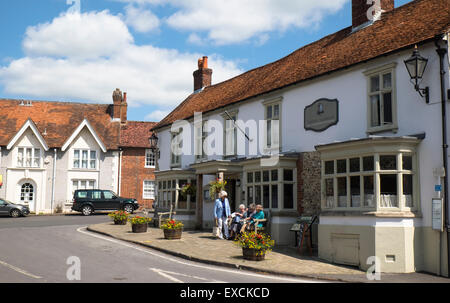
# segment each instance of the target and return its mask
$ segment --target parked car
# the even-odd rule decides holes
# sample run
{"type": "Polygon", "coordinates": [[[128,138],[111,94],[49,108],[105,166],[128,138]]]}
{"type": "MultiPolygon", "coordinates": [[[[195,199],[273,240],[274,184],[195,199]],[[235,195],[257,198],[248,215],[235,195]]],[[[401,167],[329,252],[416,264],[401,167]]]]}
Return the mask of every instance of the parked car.
{"type": "Polygon", "coordinates": [[[116,210],[124,210],[129,213],[132,213],[140,207],[136,199],[127,198],[119,197],[113,192],[109,190],[75,190],[73,200],[72,210],[79,212],[86,216],[92,215],[95,211],[116,210]]]}
{"type": "Polygon", "coordinates": [[[16,204],[7,200],[1,199],[0,200],[0,215],[7,215],[16,218],[21,216],[25,216],[29,215],[30,211],[28,206],[19,204],[16,204]]]}

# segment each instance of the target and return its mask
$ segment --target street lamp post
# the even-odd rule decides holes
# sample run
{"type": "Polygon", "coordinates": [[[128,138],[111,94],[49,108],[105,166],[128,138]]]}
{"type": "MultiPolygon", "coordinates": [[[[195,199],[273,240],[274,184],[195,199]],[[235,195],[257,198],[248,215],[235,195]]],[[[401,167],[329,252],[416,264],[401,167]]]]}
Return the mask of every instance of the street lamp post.
{"type": "Polygon", "coordinates": [[[429,87],[420,88],[420,83],[423,77],[423,75],[427,66],[428,60],[420,55],[418,50],[416,46],[411,57],[404,61],[405,64],[411,79],[411,81],[414,85],[415,90],[418,91],[421,97],[425,97],[427,105],[429,102],[429,87]]]}

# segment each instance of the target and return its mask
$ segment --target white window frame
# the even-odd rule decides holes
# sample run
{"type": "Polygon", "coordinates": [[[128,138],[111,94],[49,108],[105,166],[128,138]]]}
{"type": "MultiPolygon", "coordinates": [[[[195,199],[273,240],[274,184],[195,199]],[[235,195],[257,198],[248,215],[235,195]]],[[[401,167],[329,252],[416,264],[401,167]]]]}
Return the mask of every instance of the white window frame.
{"type": "Polygon", "coordinates": [[[171,135],[171,167],[180,167],[181,165],[181,147],[180,147],[183,142],[182,132],[181,128],[179,132],[172,132],[171,135]]]}
{"type": "Polygon", "coordinates": [[[263,102],[264,108],[264,120],[268,124],[265,124],[263,132],[264,148],[264,153],[269,153],[273,151],[281,152],[282,138],[282,105],[283,97],[275,97],[277,98],[270,99],[263,102]],[[272,129],[272,121],[278,121],[279,125],[278,138],[278,142],[276,141],[276,137],[273,137],[274,133],[272,129]],[[268,128],[270,124],[271,129],[270,136],[270,141],[269,138],[268,128]],[[278,106],[278,115],[275,115],[275,107],[278,106]],[[269,110],[270,109],[271,114],[269,117],[269,110]]]}
{"type": "Polygon", "coordinates": [[[222,114],[222,116],[224,119],[224,136],[223,143],[224,149],[223,154],[224,158],[231,158],[237,156],[237,131],[236,122],[238,118],[238,113],[237,109],[232,111],[227,111],[230,117],[226,113],[222,114]],[[234,120],[230,120],[231,116],[234,120]]]}
{"type": "Polygon", "coordinates": [[[30,147],[22,147],[22,146],[17,148],[16,166],[19,168],[41,168],[42,162],[42,155],[43,157],[42,151],[40,148],[30,147]],[[27,159],[29,159],[31,165],[27,165],[27,159]],[[30,157],[27,157],[27,152],[30,151],[30,157]],[[22,159],[20,162],[20,156],[22,153],[22,159]],[[39,156],[36,156],[37,152],[38,151],[39,156]],[[36,164],[36,161],[38,161],[38,164],[36,164]],[[23,153],[20,152],[22,149],[23,153]]]}
{"type": "Polygon", "coordinates": [[[87,170],[97,170],[98,168],[98,151],[96,150],[88,149],[84,149],[74,148],[72,151],[72,160],[71,165],[72,163],[72,169],[87,170]],[[87,151],[87,158],[83,158],[83,153],[87,151]],[[85,161],[87,162],[87,166],[85,169],[83,166],[83,162],[85,161]],[[75,165],[75,161],[79,161],[79,165],[77,168],[75,165]],[[94,151],[95,153],[95,159],[92,158],[91,155],[94,151]],[[75,155],[78,150],[79,156],[79,158],[76,158],[75,155]],[[95,163],[95,167],[93,169],[91,166],[92,163],[95,163]]]}
{"type": "Polygon", "coordinates": [[[156,194],[156,182],[153,180],[144,180],[143,183],[143,199],[146,200],[155,200],[156,194]]]}
{"type": "Polygon", "coordinates": [[[206,138],[208,134],[205,130],[208,122],[207,120],[202,120],[201,125],[200,123],[196,123],[194,127],[195,135],[194,133],[195,143],[195,149],[198,154],[195,155],[195,157],[196,161],[200,161],[206,159],[207,157],[205,142],[206,138]]]}
{"type": "Polygon", "coordinates": [[[156,162],[156,156],[152,149],[146,149],[145,154],[145,168],[155,168],[156,162]]]}
{"type": "Polygon", "coordinates": [[[388,131],[397,132],[398,128],[397,110],[396,67],[397,63],[396,62],[363,72],[367,80],[367,133],[371,134],[372,133],[388,131]],[[384,103],[383,94],[391,92],[391,103],[392,123],[384,123],[384,103]],[[372,120],[373,112],[372,108],[371,97],[378,95],[379,97],[379,103],[380,111],[379,115],[380,125],[372,126],[372,120]],[[391,73],[391,88],[383,88],[383,75],[391,73]],[[379,89],[375,91],[371,92],[371,79],[376,76],[379,76],[379,89]]]}

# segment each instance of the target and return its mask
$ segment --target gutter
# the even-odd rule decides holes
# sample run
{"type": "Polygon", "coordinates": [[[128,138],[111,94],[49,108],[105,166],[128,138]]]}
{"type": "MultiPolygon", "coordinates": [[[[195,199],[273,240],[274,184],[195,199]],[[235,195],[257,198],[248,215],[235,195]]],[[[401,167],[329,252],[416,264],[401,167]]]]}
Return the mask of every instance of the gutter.
{"type": "Polygon", "coordinates": [[[55,212],[54,211],[53,204],[54,206],[55,196],[55,192],[56,174],[56,166],[57,154],[57,150],[55,147],[54,151],[53,168],[52,184],[52,188],[51,205],[51,213],[55,212]]]}
{"type": "Polygon", "coordinates": [[[448,184],[448,153],[447,130],[447,119],[446,112],[447,114],[446,104],[447,100],[446,99],[445,71],[444,66],[445,55],[448,53],[447,48],[442,48],[439,42],[445,40],[443,34],[435,39],[436,51],[440,60],[440,74],[441,94],[441,98],[442,128],[442,138],[443,160],[443,164],[445,172],[444,179],[444,197],[445,219],[445,227],[447,234],[447,277],[450,277],[450,209],[449,205],[448,184]]]}

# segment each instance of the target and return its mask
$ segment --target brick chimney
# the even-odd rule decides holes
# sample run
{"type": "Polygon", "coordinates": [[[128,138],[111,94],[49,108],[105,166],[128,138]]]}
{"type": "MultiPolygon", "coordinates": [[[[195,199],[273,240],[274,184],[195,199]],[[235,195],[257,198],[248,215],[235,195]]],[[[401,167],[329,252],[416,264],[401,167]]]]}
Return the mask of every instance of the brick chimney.
{"type": "Polygon", "coordinates": [[[111,117],[115,120],[120,120],[121,123],[126,123],[127,119],[127,94],[126,92],[122,94],[122,92],[118,87],[113,93],[112,98],[113,96],[113,117],[111,117]]]}
{"type": "Polygon", "coordinates": [[[394,9],[394,0],[375,0],[370,1],[364,0],[352,0],[352,25],[353,29],[354,29],[372,20],[368,18],[372,12],[372,17],[380,9],[377,6],[377,2],[379,1],[381,8],[381,12],[385,12],[390,11],[394,9]],[[366,4],[369,2],[371,4],[366,4]]]}
{"type": "Polygon", "coordinates": [[[213,70],[208,68],[208,58],[209,57],[205,56],[204,57],[198,60],[198,70],[197,70],[193,73],[194,79],[194,91],[196,91],[203,88],[211,85],[212,75],[213,70]]]}

